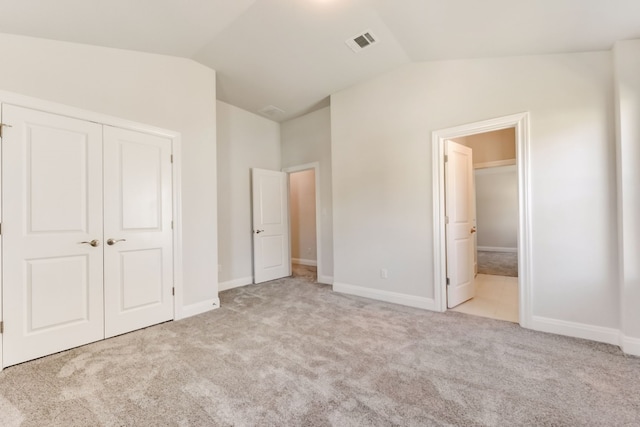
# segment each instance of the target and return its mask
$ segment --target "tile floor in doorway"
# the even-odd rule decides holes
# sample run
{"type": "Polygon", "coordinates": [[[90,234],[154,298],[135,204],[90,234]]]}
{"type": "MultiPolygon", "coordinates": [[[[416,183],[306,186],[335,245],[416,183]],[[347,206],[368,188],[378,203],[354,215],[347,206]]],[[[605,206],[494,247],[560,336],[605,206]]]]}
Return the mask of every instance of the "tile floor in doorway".
{"type": "Polygon", "coordinates": [[[513,277],[478,274],[476,277],[476,296],[470,300],[452,309],[451,310],[473,315],[514,322],[518,323],[518,277],[513,277]]]}

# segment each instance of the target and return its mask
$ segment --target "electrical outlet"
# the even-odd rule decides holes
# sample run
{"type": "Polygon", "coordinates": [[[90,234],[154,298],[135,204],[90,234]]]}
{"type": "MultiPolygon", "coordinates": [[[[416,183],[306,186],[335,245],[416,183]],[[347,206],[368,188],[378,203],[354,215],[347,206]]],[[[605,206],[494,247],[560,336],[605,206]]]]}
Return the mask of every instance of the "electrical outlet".
{"type": "Polygon", "coordinates": [[[380,270],[380,277],[383,279],[387,279],[388,277],[388,270],[384,268],[380,270]]]}

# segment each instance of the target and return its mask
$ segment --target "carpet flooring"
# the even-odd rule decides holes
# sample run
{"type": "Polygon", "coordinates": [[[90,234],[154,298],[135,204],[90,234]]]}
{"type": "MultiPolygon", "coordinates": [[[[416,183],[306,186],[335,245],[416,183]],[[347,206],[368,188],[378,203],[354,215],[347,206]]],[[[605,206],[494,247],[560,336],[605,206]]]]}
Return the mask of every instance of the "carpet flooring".
{"type": "Polygon", "coordinates": [[[516,277],[518,276],[518,260],[517,253],[484,251],[477,251],[478,273],[481,274],[516,277]]]}
{"type": "Polygon", "coordinates": [[[0,426],[462,426],[633,426],[640,422],[640,359],[626,356],[615,346],[524,330],[515,324],[452,312],[436,313],[339,294],[304,277],[294,277],[222,292],[220,309],[177,322],[170,322],[11,367],[0,373],[0,426]]]}
{"type": "Polygon", "coordinates": [[[317,267],[312,266],[308,266],[297,264],[292,264],[292,277],[295,278],[304,279],[304,281],[313,282],[317,282],[317,267]]]}

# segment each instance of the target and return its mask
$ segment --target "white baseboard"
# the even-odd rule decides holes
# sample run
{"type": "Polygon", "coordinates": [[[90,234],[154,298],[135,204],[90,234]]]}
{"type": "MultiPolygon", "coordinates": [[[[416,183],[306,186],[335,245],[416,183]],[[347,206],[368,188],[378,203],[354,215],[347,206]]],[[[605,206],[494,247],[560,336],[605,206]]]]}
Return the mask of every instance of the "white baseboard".
{"type": "Polygon", "coordinates": [[[292,260],[291,260],[293,264],[296,264],[308,266],[317,266],[317,260],[302,259],[296,258],[292,258],[292,260]]]}
{"type": "Polygon", "coordinates": [[[334,280],[333,276],[329,276],[319,275],[318,273],[318,277],[317,279],[318,283],[333,285],[334,281],[334,280]]]}
{"type": "Polygon", "coordinates": [[[620,346],[620,331],[616,329],[596,326],[574,322],[565,321],[537,316],[533,317],[529,328],[534,330],[590,340],[600,342],[616,345],[620,346]]]}
{"type": "Polygon", "coordinates": [[[219,282],[218,287],[218,292],[220,292],[231,289],[244,286],[249,285],[253,283],[253,276],[243,277],[244,278],[235,279],[223,282],[219,282]]]}
{"type": "Polygon", "coordinates": [[[503,247],[480,246],[479,246],[477,248],[478,251],[500,252],[502,252],[517,253],[517,248],[503,247]]]}
{"type": "Polygon", "coordinates": [[[435,311],[438,311],[434,299],[415,296],[393,292],[374,289],[342,283],[333,283],[333,290],[336,292],[363,297],[412,307],[435,311]]]}
{"type": "Polygon", "coordinates": [[[620,345],[624,353],[636,356],[640,356],[640,338],[635,338],[629,337],[622,335],[620,339],[620,345]]]}
{"type": "Polygon", "coordinates": [[[220,302],[219,298],[214,298],[208,300],[189,305],[183,306],[180,313],[180,317],[175,319],[178,320],[183,319],[207,312],[219,308],[220,306],[220,302]]]}

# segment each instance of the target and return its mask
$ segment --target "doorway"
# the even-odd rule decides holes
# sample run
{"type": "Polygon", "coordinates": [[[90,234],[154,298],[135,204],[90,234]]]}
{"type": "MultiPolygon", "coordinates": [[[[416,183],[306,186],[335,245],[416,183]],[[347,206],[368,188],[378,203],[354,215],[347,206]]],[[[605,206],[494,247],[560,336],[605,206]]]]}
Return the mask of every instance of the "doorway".
{"type": "MultiPolygon", "coordinates": [[[[523,113],[437,131],[433,133],[433,157],[434,227],[434,296],[440,311],[447,311],[448,277],[447,264],[446,203],[445,154],[447,140],[462,139],[476,134],[513,129],[515,144],[515,164],[494,164],[489,166],[499,167],[510,166],[516,169],[517,185],[517,215],[516,250],[518,255],[517,266],[518,278],[505,280],[517,286],[518,323],[526,327],[531,319],[529,279],[530,269],[530,232],[528,192],[529,173],[528,160],[528,113],[523,113]]],[[[480,277],[479,284],[483,287],[491,284],[486,277],[480,277]]],[[[471,276],[475,275],[475,267],[473,263],[471,276]]],[[[497,286],[505,290],[508,286],[497,286]]],[[[508,162],[514,163],[513,159],[508,162]]]]}
{"type": "Polygon", "coordinates": [[[291,269],[293,277],[302,277],[317,282],[318,276],[322,263],[320,233],[319,167],[319,163],[312,163],[284,169],[288,175],[290,223],[291,257],[291,269]]]}
{"type": "MultiPolygon", "coordinates": [[[[472,297],[452,307],[450,288],[448,294],[448,306],[454,311],[506,321],[518,322],[518,265],[517,261],[518,189],[516,161],[515,128],[510,128],[476,134],[453,139],[452,141],[470,149],[472,153],[472,171],[473,183],[471,187],[473,235],[471,235],[473,256],[474,293],[472,297]]],[[[447,270],[452,269],[447,258],[447,270]]]]}

